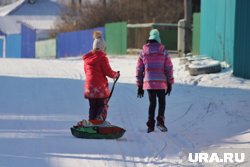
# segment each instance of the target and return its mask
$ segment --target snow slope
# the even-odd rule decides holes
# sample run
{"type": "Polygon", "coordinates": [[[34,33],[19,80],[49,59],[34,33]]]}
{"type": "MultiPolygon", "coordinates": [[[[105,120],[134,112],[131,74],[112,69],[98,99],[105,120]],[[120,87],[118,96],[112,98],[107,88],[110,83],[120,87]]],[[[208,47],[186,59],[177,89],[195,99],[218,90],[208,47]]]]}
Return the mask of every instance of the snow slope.
{"type": "Polygon", "coordinates": [[[167,97],[166,122],[169,129],[169,133],[162,133],[158,130],[149,134],[146,133],[146,126],[148,102],[147,93],[143,99],[136,98],[135,71],[136,57],[131,56],[111,57],[110,62],[113,68],[122,72],[109,105],[108,120],[114,124],[124,127],[127,131],[121,139],[115,140],[92,140],[78,139],[71,136],[69,128],[76,122],[88,116],[88,102],[83,97],[83,91],[84,77],[81,57],[55,60],[23,59],[0,59],[0,167],[25,167],[29,166],[44,167],[81,167],[85,166],[98,167],[132,167],[157,166],[161,167],[176,166],[250,166],[250,84],[249,80],[233,77],[229,68],[218,74],[202,75],[190,77],[184,66],[179,64],[179,58],[173,59],[175,70],[176,81],[171,96],[167,97]],[[190,163],[187,158],[188,154],[196,152],[245,152],[245,162],[241,164],[221,163],[208,164],[204,163],[190,163]]]}

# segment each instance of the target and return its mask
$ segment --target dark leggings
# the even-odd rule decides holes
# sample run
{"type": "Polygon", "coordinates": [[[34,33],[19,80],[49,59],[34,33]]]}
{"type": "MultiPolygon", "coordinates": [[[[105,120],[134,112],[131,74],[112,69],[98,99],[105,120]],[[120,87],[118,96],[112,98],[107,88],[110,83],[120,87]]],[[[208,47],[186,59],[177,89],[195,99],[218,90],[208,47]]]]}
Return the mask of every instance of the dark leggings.
{"type": "Polygon", "coordinates": [[[156,97],[158,97],[159,108],[158,109],[158,115],[159,117],[163,117],[164,119],[165,110],[165,106],[166,102],[165,101],[165,90],[163,89],[159,89],[161,90],[148,90],[148,94],[150,103],[148,113],[149,114],[148,117],[149,120],[154,120],[155,116],[156,102],[156,97]]]}
{"type": "Polygon", "coordinates": [[[89,99],[89,107],[90,105],[89,112],[89,120],[98,119],[100,119],[104,121],[106,120],[108,107],[107,102],[108,98],[99,98],[97,99],[89,99]]]}

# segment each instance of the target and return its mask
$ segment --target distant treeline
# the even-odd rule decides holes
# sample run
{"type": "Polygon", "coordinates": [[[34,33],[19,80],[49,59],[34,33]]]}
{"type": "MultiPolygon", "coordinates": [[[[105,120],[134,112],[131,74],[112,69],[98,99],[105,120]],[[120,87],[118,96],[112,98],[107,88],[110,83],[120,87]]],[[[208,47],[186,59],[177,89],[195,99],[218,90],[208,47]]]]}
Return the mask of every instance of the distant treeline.
{"type": "Polygon", "coordinates": [[[181,20],[184,16],[184,0],[100,0],[96,1],[90,0],[85,0],[78,3],[72,3],[65,5],[55,26],[56,28],[51,34],[51,36],[55,36],[60,32],[64,32],[81,30],[86,29],[103,26],[107,23],[125,21],[129,23],[150,23],[154,22],[159,23],[177,23],[180,18],[181,20]]]}

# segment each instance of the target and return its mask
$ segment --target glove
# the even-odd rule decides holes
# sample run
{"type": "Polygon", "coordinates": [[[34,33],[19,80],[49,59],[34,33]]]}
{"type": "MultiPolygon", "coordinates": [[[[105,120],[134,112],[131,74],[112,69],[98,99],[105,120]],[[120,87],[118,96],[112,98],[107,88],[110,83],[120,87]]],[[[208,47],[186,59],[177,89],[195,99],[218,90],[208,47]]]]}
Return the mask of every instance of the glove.
{"type": "Polygon", "coordinates": [[[167,84],[167,89],[165,93],[166,96],[167,94],[169,97],[172,90],[172,84],[168,83],[167,84]]]}
{"type": "Polygon", "coordinates": [[[137,92],[137,98],[142,98],[144,94],[144,89],[143,91],[142,86],[139,86],[137,92]]]}

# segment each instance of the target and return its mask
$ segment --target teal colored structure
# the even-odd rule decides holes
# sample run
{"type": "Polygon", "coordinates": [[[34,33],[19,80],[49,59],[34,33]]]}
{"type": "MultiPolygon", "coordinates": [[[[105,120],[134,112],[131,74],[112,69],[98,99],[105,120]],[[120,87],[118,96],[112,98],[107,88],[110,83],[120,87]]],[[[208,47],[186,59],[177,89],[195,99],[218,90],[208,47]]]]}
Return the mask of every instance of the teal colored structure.
{"type": "Polygon", "coordinates": [[[21,58],[21,35],[19,34],[11,34],[6,36],[6,57],[9,58],[21,58]]]}
{"type": "Polygon", "coordinates": [[[7,35],[1,36],[0,41],[0,57],[4,57],[3,52],[4,52],[3,48],[4,50],[4,40],[5,42],[5,57],[8,58],[20,58],[21,56],[21,35],[19,34],[9,34],[7,35]]]}
{"type": "Polygon", "coordinates": [[[250,36],[249,28],[250,26],[250,0],[202,0],[201,3],[201,14],[200,47],[200,51],[201,55],[209,56],[217,60],[224,61],[232,66],[234,75],[245,78],[250,78],[250,48],[249,50],[250,36]]]}
{"type": "Polygon", "coordinates": [[[237,0],[236,6],[235,23],[235,36],[234,43],[235,41],[234,48],[234,61],[233,65],[234,69],[234,75],[237,76],[250,79],[250,30],[249,32],[250,26],[250,1],[248,0],[237,0]]]}
{"type": "Polygon", "coordinates": [[[235,19],[235,10],[236,0],[201,0],[201,22],[200,51],[201,55],[208,56],[221,61],[225,61],[231,65],[233,65],[234,49],[234,41],[235,19]]]}

